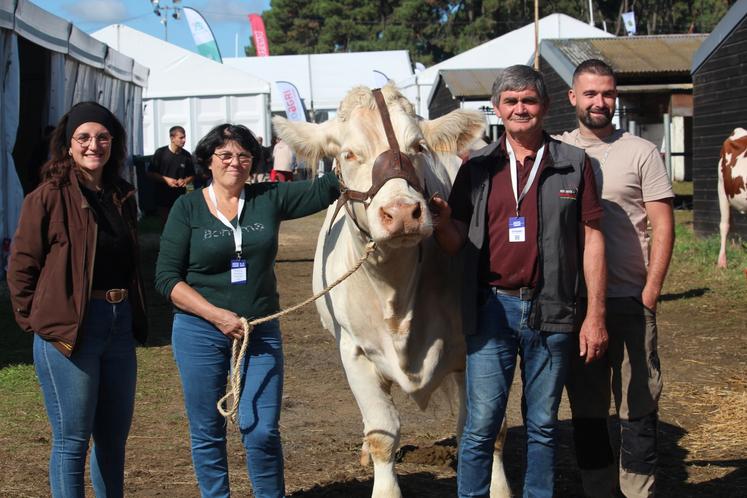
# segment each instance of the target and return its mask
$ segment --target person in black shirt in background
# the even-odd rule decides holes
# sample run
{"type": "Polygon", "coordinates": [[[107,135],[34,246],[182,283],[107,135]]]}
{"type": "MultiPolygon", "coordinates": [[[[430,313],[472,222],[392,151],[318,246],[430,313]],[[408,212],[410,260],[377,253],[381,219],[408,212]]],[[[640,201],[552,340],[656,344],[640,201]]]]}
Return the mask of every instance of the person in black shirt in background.
{"type": "Polygon", "coordinates": [[[171,207],[179,196],[186,193],[188,184],[191,187],[195,172],[191,154],[183,148],[186,140],[186,134],[184,128],[180,126],[174,126],[169,130],[170,144],[157,149],[153,155],[148,174],[156,183],[156,203],[162,227],[164,225],[171,207]]]}

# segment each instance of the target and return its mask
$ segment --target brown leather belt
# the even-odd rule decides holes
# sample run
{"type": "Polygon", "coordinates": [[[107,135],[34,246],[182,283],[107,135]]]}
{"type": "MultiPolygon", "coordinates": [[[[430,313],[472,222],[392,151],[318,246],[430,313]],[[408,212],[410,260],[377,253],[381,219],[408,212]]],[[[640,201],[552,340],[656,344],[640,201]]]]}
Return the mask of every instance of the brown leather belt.
{"type": "Polygon", "coordinates": [[[528,301],[533,299],[534,295],[534,288],[527,287],[523,287],[516,289],[506,289],[495,287],[491,287],[492,292],[497,295],[503,295],[507,296],[516,297],[523,301],[528,301]]]}
{"type": "Polygon", "coordinates": [[[114,304],[120,303],[128,298],[128,289],[111,289],[107,290],[91,290],[91,299],[101,299],[105,300],[109,303],[114,304]]]}

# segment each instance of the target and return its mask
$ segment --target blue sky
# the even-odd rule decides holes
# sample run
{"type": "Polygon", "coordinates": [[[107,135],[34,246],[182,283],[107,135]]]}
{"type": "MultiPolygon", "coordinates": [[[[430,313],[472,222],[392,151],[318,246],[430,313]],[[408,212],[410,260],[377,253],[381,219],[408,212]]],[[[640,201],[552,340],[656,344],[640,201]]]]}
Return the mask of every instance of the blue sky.
{"type": "MultiPolygon", "coordinates": [[[[155,15],[150,0],[31,0],[47,11],[72,22],[82,30],[89,33],[114,23],[124,24],[162,39],[164,38],[164,26],[159,22],[161,18],[155,15]]],[[[213,30],[223,57],[234,57],[236,50],[235,38],[238,34],[238,56],[244,56],[243,47],[249,43],[251,32],[247,15],[253,13],[259,13],[270,8],[270,0],[182,0],[181,5],[194,8],[203,14],[213,30]]],[[[187,23],[183,18],[177,21],[170,17],[172,11],[168,11],[168,41],[189,50],[196,51],[187,23]]],[[[160,5],[169,7],[173,5],[171,0],[160,0],[160,5]]]]}

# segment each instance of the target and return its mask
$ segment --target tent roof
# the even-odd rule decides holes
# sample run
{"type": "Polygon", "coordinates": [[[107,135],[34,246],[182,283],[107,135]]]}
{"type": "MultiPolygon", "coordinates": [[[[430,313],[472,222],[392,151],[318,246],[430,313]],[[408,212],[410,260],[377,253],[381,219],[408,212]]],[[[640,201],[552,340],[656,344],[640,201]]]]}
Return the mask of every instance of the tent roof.
{"type": "Polygon", "coordinates": [[[203,96],[222,96],[256,94],[267,94],[270,90],[268,82],[217,62],[124,25],[114,24],[93,33],[93,37],[105,43],[114,49],[134,59],[139,63],[150,68],[148,84],[144,91],[143,98],[157,98],[203,96]]]}
{"type": "Polygon", "coordinates": [[[727,12],[719,22],[708,37],[702,44],[692,59],[691,74],[694,74],[700,67],[725,40],[737,26],[738,27],[747,15],[747,0],[738,0],[727,12]]]}
{"type": "Polygon", "coordinates": [[[107,45],[97,40],[85,33],[75,26],[73,26],[70,35],[69,54],[79,60],[93,67],[100,68],[104,68],[106,63],[108,49],[107,45]]]}
{"type": "Polygon", "coordinates": [[[72,24],[66,20],[56,16],[29,1],[19,0],[15,12],[15,31],[24,38],[46,49],[62,53],[68,53],[68,41],[72,24]]]}
{"type": "MultiPolygon", "coordinates": [[[[534,22],[491,40],[432,66],[417,74],[418,84],[433,85],[440,69],[457,69],[504,68],[512,65],[530,63],[534,53],[534,22]]],[[[613,35],[567,15],[563,14],[551,14],[539,20],[539,40],[547,39],[568,38],[613,37],[613,35]]],[[[414,82],[408,80],[400,83],[401,87],[414,82]]]]}
{"type": "Polygon", "coordinates": [[[16,4],[16,0],[0,0],[0,28],[4,29],[8,29],[12,30],[14,27],[14,23],[16,4]]]}
{"type": "MultiPolygon", "coordinates": [[[[412,75],[412,67],[408,52],[404,50],[384,51],[298,55],[288,55],[261,57],[224,58],[224,64],[252,74],[259,75],[271,82],[280,81],[287,81],[294,84],[309,108],[312,97],[315,109],[336,109],[340,101],[353,86],[364,85],[372,87],[381,85],[375,77],[375,72],[383,73],[387,78],[395,81],[412,75]]],[[[276,87],[272,84],[272,110],[280,110],[284,109],[276,87]]]]}
{"type": "Polygon", "coordinates": [[[20,36],[39,46],[51,51],[64,54],[82,63],[98,69],[104,69],[106,73],[118,79],[133,82],[139,86],[144,86],[148,78],[148,70],[130,58],[109,48],[103,43],[85,33],[71,23],[45,10],[29,0],[0,0],[0,28],[14,31],[20,36]]]}

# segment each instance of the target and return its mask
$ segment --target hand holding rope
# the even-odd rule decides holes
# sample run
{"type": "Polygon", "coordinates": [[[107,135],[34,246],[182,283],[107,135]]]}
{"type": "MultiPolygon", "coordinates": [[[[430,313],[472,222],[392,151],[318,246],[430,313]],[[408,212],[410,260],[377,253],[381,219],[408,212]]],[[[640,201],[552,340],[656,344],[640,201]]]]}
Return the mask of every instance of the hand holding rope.
{"type": "Polygon", "coordinates": [[[355,265],[344,274],[325,288],[302,302],[268,316],[256,319],[250,321],[243,317],[240,318],[244,329],[243,338],[232,340],[232,353],[229,378],[230,384],[230,390],[217,402],[217,408],[220,414],[235,424],[236,420],[242,387],[241,365],[245,359],[249,341],[249,337],[255,326],[275,319],[290,313],[318,299],[357,271],[376,248],[375,242],[371,241],[365,246],[364,253],[355,265]],[[228,399],[233,397],[231,408],[228,407],[228,399]]]}

